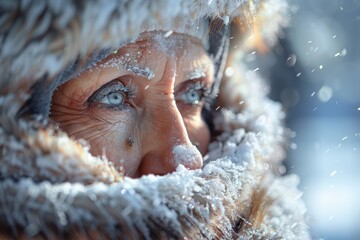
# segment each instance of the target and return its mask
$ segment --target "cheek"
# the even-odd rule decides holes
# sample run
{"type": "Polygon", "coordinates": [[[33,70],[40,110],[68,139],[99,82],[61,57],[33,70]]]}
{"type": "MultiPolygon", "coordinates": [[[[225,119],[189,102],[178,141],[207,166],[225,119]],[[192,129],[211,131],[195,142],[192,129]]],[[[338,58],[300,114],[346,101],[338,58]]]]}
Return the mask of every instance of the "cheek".
{"type": "Polygon", "coordinates": [[[136,177],[138,167],[140,163],[140,149],[139,145],[137,141],[138,137],[133,136],[135,135],[127,134],[124,128],[119,127],[119,129],[113,128],[111,131],[104,135],[91,141],[90,142],[91,149],[91,153],[96,156],[100,156],[105,154],[109,161],[113,163],[116,169],[120,170],[124,170],[125,174],[132,177],[136,177]]]}
{"type": "Polygon", "coordinates": [[[54,105],[52,110],[53,114],[51,116],[52,120],[59,123],[60,128],[70,136],[76,139],[84,139],[89,143],[91,154],[95,156],[101,156],[105,155],[109,161],[113,163],[116,169],[123,169],[126,174],[133,177],[136,176],[137,169],[140,163],[140,147],[138,143],[139,136],[136,132],[137,128],[133,126],[135,121],[131,121],[131,113],[116,113],[109,111],[90,109],[84,109],[60,108],[56,105],[54,105]]]}

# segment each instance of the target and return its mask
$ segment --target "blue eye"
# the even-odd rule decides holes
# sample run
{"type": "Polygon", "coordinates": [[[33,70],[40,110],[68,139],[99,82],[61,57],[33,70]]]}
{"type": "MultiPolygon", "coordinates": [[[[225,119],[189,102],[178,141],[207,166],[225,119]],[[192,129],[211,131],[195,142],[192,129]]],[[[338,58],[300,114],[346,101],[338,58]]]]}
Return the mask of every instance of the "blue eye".
{"type": "Polygon", "coordinates": [[[185,103],[188,104],[192,104],[196,105],[197,104],[201,101],[202,97],[202,93],[201,90],[197,90],[197,89],[190,88],[184,93],[183,94],[182,98],[185,103]]]}
{"type": "Polygon", "coordinates": [[[99,106],[112,109],[118,110],[122,110],[122,107],[124,107],[126,102],[130,99],[134,97],[136,90],[134,86],[128,83],[128,86],[124,86],[124,84],[118,80],[114,80],[105,84],[96,91],[90,96],[88,100],[88,104],[100,104],[99,106]]]}
{"type": "Polygon", "coordinates": [[[195,82],[197,83],[193,83],[188,86],[185,91],[183,91],[177,99],[182,101],[186,104],[193,105],[197,105],[201,103],[207,95],[207,88],[199,82],[195,82]]]}
{"type": "Polygon", "coordinates": [[[125,99],[124,94],[123,92],[119,91],[111,93],[110,93],[102,98],[100,101],[101,103],[106,104],[112,106],[118,106],[124,104],[125,99]]]}

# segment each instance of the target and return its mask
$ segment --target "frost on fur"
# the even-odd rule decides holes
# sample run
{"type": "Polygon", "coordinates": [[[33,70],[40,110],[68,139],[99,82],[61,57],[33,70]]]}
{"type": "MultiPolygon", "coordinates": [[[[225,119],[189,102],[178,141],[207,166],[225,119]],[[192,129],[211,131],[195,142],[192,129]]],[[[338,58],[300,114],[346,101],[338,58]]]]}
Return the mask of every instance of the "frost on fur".
{"type": "MultiPolygon", "coordinates": [[[[299,197],[296,177],[280,177],[277,171],[284,156],[284,145],[286,141],[286,129],[281,125],[284,115],[280,106],[266,98],[266,86],[256,74],[245,72],[240,82],[235,75],[224,85],[219,96],[226,96],[225,105],[214,113],[214,124],[218,135],[209,146],[209,152],[204,158],[204,169],[190,171],[179,165],[176,172],[163,176],[150,175],[135,179],[125,177],[105,159],[90,155],[87,144],[70,138],[55,126],[35,117],[30,119],[18,118],[17,113],[26,100],[32,85],[42,78],[47,85],[66,68],[78,55],[85,58],[96,50],[107,49],[106,53],[116,50],[125,42],[132,41],[144,30],[163,29],[168,35],[171,30],[196,35],[202,17],[220,17],[226,25],[234,14],[243,14],[247,17],[255,13],[264,1],[221,0],[161,1],[128,0],[124,1],[92,1],[90,5],[85,1],[1,1],[1,34],[0,70],[2,74],[0,85],[0,237],[19,238],[43,237],[51,239],[60,236],[66,239],[101,238],[157,239],[161,238],[218,239],[269,239],[273,238],[296,239],[308,239],[307,227],[304,222],[305,207],[299,197]],[[233,99],[243,101],[243,105],[233,99]]],[[[180,145],[172,150],[176,160],[182,163],[194,159],[194,148],[180,145]]],[[[136,69],[129,70],[151,80],[153,73],[146,68],[136,69]]],[[[202,72],[196,72],[195,76],[201,76],[202,72]]]]}
{"type": "MultiPolygon", "coordinates": [[[[84,236],[91,237],[93,232],[102,237],[122,237],[151,239],[160,237],[219,238],[231,239],[241,237],[250,239],[255,236],[269,238],[277,237],[307,239],[307,229],[303,219],[305,209],[299,198],[300,194],[296,188],[297,182],[294,177],[281,179],[268,169],[271,164],[277,165],[279,156],[275,149],[283,144],[283,131],[274,131],[281,128],[281,114],[273,114],[280,109],[262,94],[249,96],[243,94],[244,101],[249,101],[249,109],[236,111],[223,108],[215,119],[216,127],[222,130],[222,134],[211,144],[205,167],[201,170],[190,171],[179,168],[177,172],[162,177],[150,175],[139,179],[119,178],[119,174],[103,160],[95,158],[88,153],[86,147],[62,134],[50,129],[40,129],[32,128],[30,122],[17,122],[3,112],[1,119],[12,119],[14,130],[1,128],[2,150],[0,192],[4,193],[0,199],[0,219],[4,219],[15,234],[19,229],[26,229],[25,234],[32,236],[41,234],[49,238],[61,234],[65,236],[84,236]],[[269,109],[261,114],[256,110],[254,101],[267,105],[269,109]],[[34,216],[42,220],[38,222],[32,222],[34,216]]],[[[255,81],[244,81],[242,86],[249,89],[255,81]]],[[[181,154],[179,149],[175,149],[173,154],[181,154]]],[[[259,88],[260,84],[254,84],[253,89],[259,88]]]]}

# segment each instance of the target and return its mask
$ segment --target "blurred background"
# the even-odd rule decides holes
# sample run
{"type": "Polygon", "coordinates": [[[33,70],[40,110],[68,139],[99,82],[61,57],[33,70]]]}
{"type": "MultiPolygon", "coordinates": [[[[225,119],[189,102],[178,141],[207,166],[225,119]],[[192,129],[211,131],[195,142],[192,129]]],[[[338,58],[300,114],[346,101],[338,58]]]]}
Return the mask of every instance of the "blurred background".
{"type": "Polygon", "coordinates": [[[352,239],[360,239],[360,57],[360,0],[292,0],[293,7],[297,9],[292,18],[290,27],[285,30],[280,41],[266,57],[254,54],[246,60],[251,69],[257,69],[266,79],[270,79],[272,88],[271,99],[282,102],[288,114],[285,122],[294,132],[286,163],[288,173],[297,173],[301,179],[301,189],[308,208],[308,221],[313,239],[341,240],[352,239]]]}

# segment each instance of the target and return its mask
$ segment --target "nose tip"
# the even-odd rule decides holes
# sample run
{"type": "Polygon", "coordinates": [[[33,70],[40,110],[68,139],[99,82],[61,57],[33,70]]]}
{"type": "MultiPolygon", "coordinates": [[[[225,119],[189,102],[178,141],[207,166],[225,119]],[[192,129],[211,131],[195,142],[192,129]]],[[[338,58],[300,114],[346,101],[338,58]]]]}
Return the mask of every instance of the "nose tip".
{"type": "Polygon", "coordinates": [[[201,154],[197,148],[193,145],[187,145],[183,144],[185,145],[175,145],[172,150],[173,160],[175,168],[176,167],[181,164],[185,166],[188,169],[192,169],[190,170],[201,168],[203,163],[202,157],[201,154]]]}
{"type": "Polygon", "coordinates": [[[172,148],[169,146],[165,149],[160,150],[149,153],[142,159],[139,167],[139,171],[140,175],[152,174],[159,175],[164,175],[175,171],[179,165],[183,165],[186,169],[193,170],[198,169],[202,167],[203,161],[202,156],[198,149],[194,145],[182,144],[175,144],[172,148]]]}

